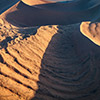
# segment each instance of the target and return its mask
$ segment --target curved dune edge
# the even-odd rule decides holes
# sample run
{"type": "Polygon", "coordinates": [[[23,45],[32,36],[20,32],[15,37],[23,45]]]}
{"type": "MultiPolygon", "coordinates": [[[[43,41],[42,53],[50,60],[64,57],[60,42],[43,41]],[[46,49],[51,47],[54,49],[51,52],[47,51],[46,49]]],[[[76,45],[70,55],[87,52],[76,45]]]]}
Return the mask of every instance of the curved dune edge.
{"type": "Polygon", "coordinates": [[[96,44],[100,46],[100,23],[96,23],[86,22],[82,22],[80,26],[80,30],[83,35],[87,37],[96,44]]]}
{"type": "Polygon", "coordinates": [[[74,25],[64,26],[58,26],[54,25],[48,26],[41,26],[37,31],[36,35],[28,34],[15,33],[17,34],[0,32],[0,100],[54,100],[69,100],[73,99],[80,100],[95,100],[99,100],[100,96],[100,78],[99,80],[100,74],[100,67],[99,69],[100,61],[100,48],[97,47],[85,38],[80,34],[79,28],[80,24],[72,24],[74,25]]]}

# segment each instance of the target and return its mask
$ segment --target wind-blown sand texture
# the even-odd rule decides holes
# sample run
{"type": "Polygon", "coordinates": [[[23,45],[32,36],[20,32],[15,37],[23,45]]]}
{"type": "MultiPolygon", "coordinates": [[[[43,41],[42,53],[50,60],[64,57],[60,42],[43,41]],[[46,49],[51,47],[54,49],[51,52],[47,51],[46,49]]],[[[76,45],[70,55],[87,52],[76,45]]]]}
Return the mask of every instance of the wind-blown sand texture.
{"type": "Polygon", "coordinates": [[[37,82],[39,79],[39,75],[41,67],[41,61],[44,53],[47,46],[50,41],[50,40],[56,31],[57,31],[56,26],[55,26],[51,28],[47,27],[41,27],[41,28],[35,36],[30,34],[24,35],[19,33],[19,34],[4,33],[0,32],[0,44],[1,48],[0,53],[0,90],[0,100],[28,100],[29,97],[29,99],[33,96],[34,96],[35,91],[38,89],[38,85],[37,82]],[[9,45],[8,43],[9,41],[9,45]],[[47,30],[48,29],[50,30],[47,30]]]}
{"type": "Polygon", "coordinates": [[[9,33],[0,32],[0,100],[54,100],[99,100],[100,98],[100,47],[99,47],[95,45],[81,34],[79,28],[80,24],[72,24],[74,25],[64,26],[58,26],[54,25],[50,26],[41,26],[37,31],[36,35],[28,34],[24,34],[18,33],[14,34],[9,33]]]}
{"type": "Polygon", "coordinates": [[[85,35],[87,37],[96,44],[100,46],[100,23],[98,22],[93,23],[89,22],[82,22],[82,24],[80,26],[80,30],[84,36],[85,35]]]}
{"type": "MultiPolygon", "coordinates": [[[[0,100],[100,100],[100,47],[96,45],[87,38],[82,35],[80,31],[80,23],[75,24],[62,26],[56,25],[42,26],[38,28],[36,34],[34,35],[29,33],[25,34],[6,30],[0,29],[0,100]]],[[[93,12],[100,7],[96,7],[100,3],[99,0],[91,0],[91,2],[86,3],[87,1],[88,0],[84,0],[83,4],[87,5],[80,10],[84,10],[87,6],[91,8],[95,7],[95,8],[93,12]]],[[[73,19],[72,22],[76,21],[74,22],[80,21],[80,19],[76,19],[78,20],[73,19]]],[[[71,10],[77,11],[79,9],[76,9],[72,8],[71,10]]],[[[94,15],[98,14],[99,15],[98,10],[94,15]]],[[[92,9],[91,11],[90,9],[91,13],[92,15],[92,9]]],[[[98,16],[95,16],[95,18],[98,17],[98,16]]],[[[82,18],[84,14],[83,12],[82,18]]],[[[62,7],[61,12],[63,9],[62,7]]],[[[86,29],[88,30],[87,26],[86,29]]],[[[77,12],[76,15],[77,17],[77,12]]]]}

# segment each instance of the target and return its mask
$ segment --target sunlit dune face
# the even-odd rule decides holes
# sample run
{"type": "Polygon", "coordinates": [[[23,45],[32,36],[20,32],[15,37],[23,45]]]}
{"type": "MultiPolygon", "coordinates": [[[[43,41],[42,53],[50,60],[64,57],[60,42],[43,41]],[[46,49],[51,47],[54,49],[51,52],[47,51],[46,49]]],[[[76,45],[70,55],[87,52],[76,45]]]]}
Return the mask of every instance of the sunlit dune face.
{"type": "Polygon", "coordinates": [[[80,26],[80,30],[84,36],[85,35],[87,37],[96,44],[99,45],[100,45],[100,23],[96,22],[97,23],[86,22],[82,22],[80,26]]]}
{"type": "Polygon", "coordinates": [[[90,50],[91,45],[89,46],[83,46],[89,43],[83,39],[85,38],[80,37],[79,26],[81,24],[72,24],[74,25],[64,26],[58,26],[54,25],[46,26],[41,26],[41,27],[37,29],[37,31],[35,35],[28,33],[27,34],[19,33],[14,34],[10,33],[5,34],[5,32],[1,32],[0,35],[0,39],[2,39],[1,43],[0,44],[1,48],[0,49],[0,100],[32,100],[45,100],[89,100],[92,98],[96,100],[99,100],[100,96],[99,97],[100,91],[100,84],[99,86],[100,80],[99,81],[100,74],[100,70],[99,65],[100,57],[96,59],[100,53],[95,52],[91,53],[91,48],[90,50]],[[79,52],[77,54],[77,51],[81,51],[79,52]],[[96,53],[96,56],[93,55],[96,53]],[[83,48],[86,47],[85,49],[83,48]]]}
{"type": "Polygon", "coordinates": [[[30,6],[43,4],[50,3],[54,3],[56,1],[52,1],[42,0],[22,0],[25,4],[30,5],[30,6]]]}
{"type": "Polygon", "coordinates": [[[30,35],[30,33],[25,36],[25,34],[19,33],[14,34],[13,32],[5,32],[2,27],[2,31],[0,30],[0,68],[0,100],[30,100],[35,97],[36,92],[38,89],[39,88],[38,83],[40,81],[39,77],[41,68],[41,62],[46,49],[52,37],[56,32],[57,34],[57,30],[56,26],[51,27],[48,26],[44,27],[40,27],[37,31],[36,35],[30,35]]]}

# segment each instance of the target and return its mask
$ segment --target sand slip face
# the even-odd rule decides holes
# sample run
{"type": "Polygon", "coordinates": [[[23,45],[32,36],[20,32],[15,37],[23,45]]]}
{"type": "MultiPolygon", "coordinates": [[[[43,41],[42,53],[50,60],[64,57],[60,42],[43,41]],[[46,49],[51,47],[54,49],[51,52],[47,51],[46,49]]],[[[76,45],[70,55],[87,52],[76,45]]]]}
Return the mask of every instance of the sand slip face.
{"type": "Polygon", "coordinates": [[[15,34],[0,32],[0,86],[0,100],[53,100],[99,100],[100,96],[100,71],[99,67],[100,63],[100,48],[95,45],[90,41],[80,34],[79,28],[80,24],[73,24],[75,25],[63,26],[43,26],[38,29],[36,35],[28,34],[17,33],[15,34]]]}
{"type": "Polygon", "coordinates": [[[15,4],[19,1],[21,0],[0,0],[0,15],[2,13],[9,8],[15,4]]]}
{"type": "Polygon", "coordinates": [[[100,46],[100,23],[96,22],[97,23],[86,22],[82,22],[80,26],[80,30],[84,36],[85,35],[87,37],[96,44],[100,46]]]}

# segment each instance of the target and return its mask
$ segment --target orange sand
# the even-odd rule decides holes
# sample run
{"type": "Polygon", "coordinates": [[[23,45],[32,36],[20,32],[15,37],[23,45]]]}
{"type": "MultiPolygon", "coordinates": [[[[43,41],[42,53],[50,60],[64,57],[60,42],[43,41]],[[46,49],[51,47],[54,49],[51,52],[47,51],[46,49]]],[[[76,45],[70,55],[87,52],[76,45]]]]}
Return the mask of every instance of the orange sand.
{"type": "MultiPolygon", "coordinates": [[[[0,31],[0,100],[99,100],[100,98],[100,47],[99,47],[90,41],[81,34],[80,29],[80,23],[77,23],[77,24],[61,26],[52,25],[46,26],[41,26],[37,31],[35,35],[29,33],[25,34],[16,32],[6,31],[2,29],[0,31]]],[[[5,17],[3,14],[0,17],[5,17]]],[[[88,30],[87,26],[85,28],[88,30]]],[[[15,10],[17,9],[12,9],[15,10]]]]}
{"type": "Polygon", "coordinates": [[[79,29],[79,24],[73,24],[75,25],[63,26],[54,26],[56,25],[49,26],[41,26],[38,30],[36,34],[37,35],[27,34],[17,33],[15,34],[0,32],[0,100],[41,100],[41,98],[44,100],[68,100],[72,98],[77,98],[77,100],[89,100],[90,98],[94,98],[90,100],[98,100],[100,92],[99,87],[99,82],[98,77],[99,79],[100,52],[100,48],[95,45],[90,41],[80,34],[79,29]],[[94,93],[90,92],[96,89],[98,90],[94,93]],[[94,84],[90,84],[93,80],[94,84]],[[80,91],[76,90],[80,88],[80,91]],[[73,72],[77,72],[76,74],[73,72]],[[88,93],[91,95],[87,95],[88,93]],[[86,94],[87,96],[83,96],[86,94]],[[79,85],[79,87],[76,86],[79,85]],[[86,82],[88,83],[83,83],[86,82]]]}

